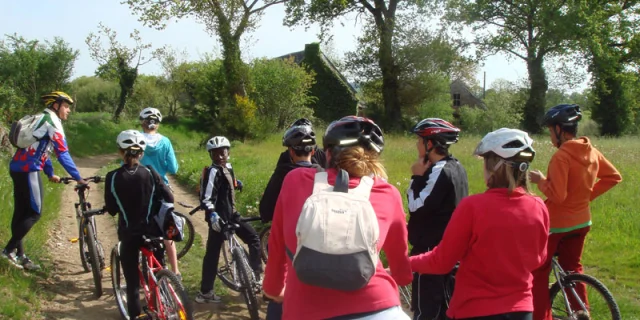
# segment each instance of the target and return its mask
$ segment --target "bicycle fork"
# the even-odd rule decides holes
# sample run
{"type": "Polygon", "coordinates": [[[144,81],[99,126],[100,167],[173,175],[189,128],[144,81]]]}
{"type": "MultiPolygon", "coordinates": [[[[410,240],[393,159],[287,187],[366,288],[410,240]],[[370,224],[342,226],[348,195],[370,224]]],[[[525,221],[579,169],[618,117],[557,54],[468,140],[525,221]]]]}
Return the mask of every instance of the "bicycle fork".
{"type": "Polygon", "coordinates": [[[564,281],[564,277],[566,274],[563,269],[558,265],[560,264],[554,261],[554,266],[553,271],[560,288],[566,308],[569,319],[574,319],[574,313],[579,310],[574,311],[572,310],[570,302],[566,292],[566,288],[570,289],[573,297],[579,304],[581,309],[588,313],[587,308],[582,300],[578,295],[575,289],[575,283],[566,284],[564,281]]]}

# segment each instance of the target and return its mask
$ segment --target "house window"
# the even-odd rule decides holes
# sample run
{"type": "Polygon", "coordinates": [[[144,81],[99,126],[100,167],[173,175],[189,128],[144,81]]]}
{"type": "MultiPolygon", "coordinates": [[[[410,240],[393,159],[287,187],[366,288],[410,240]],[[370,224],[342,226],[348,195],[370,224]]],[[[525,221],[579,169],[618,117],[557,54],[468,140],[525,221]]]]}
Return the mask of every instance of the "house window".
{"type": "Polygon", "coordinates": [[[456,107],[460,107],[461,105],[461,95],[458,93],[454,93],[453,96],[453,106],[456,107]]]}

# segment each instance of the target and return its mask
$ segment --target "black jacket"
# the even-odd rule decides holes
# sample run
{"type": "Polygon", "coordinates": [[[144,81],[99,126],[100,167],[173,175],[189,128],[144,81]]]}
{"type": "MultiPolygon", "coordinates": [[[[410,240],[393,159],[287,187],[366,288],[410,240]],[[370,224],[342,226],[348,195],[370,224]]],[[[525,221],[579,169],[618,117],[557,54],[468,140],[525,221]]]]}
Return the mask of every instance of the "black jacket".
{"type": "MultiPolygon", "coordinates": [[[[319,148],[316,147],[315,153],[314,154],[311,159],[313,164],[317,164],[321,166],[322,168],[326,168],[326,156],[324,152],[324,151],[319,148]]],[[[277,162],[276,167],[277,167],[283,164],[289,164],[293,165],[293,162],[288,149],[284,151],[283,151],[280,156],[277,162]]]]}
{"type": "Polygon", "coordinates": [[[236,213],[235,200],[235,191],[237,184],[233,168],[229,162],[224,168],[215,164],[204,168],[201,179],[200,190],[200,199],[201,205],[205,210],[205,221],[209,222],[209,216],[212,212],[216,212],[226,223],[236,213]]]}
{"type": "Polygon", "coordinates": [[[158,236],[162,235],[153,218],[158,212],[161,199],[172,204],[174,200],[172,193],[154,169],[150,167],[140,165],[128,170],[123,166],[106,174],[105,183],[105,205],[108,213],[114,216],[119,213],[118,224],[118,235],[120,241],[147,234],[158,236]]]}
{"type": "Polygon", "coordinates": [[[413,245],[412,254],[426,252],[439,244],[453,212],[461,200],[468,195],[468,183],[466,171],[459,161],[451,156],[449,156],[429,167],[423,176],[413,175],[407,194],[410,216],[408,226],[409,242],[413,245]]]}
{"type": "Polygon", "coordinates": [[[277,200],[282,187],[283,181],[287,174],[294,169],[302,167],[321,167],[317,164],[306,165],[295,164],[289,161],[278,165],[274,171],[266,187],[259,204],[259,211],[263,224],[272,221],[277,200]]]}

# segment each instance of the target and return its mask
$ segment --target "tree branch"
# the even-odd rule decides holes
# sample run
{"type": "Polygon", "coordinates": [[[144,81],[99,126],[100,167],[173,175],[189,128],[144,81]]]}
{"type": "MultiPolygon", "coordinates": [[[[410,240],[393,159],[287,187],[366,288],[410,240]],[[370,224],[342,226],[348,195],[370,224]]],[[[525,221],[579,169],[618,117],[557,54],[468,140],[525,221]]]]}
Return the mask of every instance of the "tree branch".
{"type": "Polygon", "coordinates": [[[372,6],[371,5],[367,0],[358,0],[365,8],[373,14],[375,15],[377,10],[372,6]]]}
{"type": "Polygon", "coordinates": [[[277,0],[277,1],[270,3],[264,5],[256,9],[251,10],[250,13],[250,14],[254,14],[255,13],[263,10],[273,5],[279,4],[282,3],[289,1],[287,0],[277,0]]]}

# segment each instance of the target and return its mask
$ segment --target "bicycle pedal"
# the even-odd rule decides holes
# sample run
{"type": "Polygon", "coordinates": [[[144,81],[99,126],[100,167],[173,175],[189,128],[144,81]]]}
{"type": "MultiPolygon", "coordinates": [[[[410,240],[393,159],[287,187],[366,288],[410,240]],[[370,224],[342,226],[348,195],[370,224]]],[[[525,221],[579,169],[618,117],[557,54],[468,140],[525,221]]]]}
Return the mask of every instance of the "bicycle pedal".
{"type": "Polygon", "coordinates": [[[77,238],[71,238],[68,240],[72,243],[76,243],[80,240],[77,238]]]}

